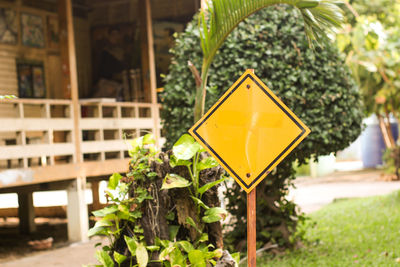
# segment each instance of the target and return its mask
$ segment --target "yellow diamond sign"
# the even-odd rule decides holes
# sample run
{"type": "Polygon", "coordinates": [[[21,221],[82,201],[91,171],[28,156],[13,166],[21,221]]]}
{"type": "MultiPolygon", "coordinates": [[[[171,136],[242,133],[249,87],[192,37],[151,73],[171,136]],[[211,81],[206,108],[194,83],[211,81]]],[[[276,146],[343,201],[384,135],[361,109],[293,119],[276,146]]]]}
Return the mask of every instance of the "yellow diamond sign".
{"type": "Polygon", "coordinates": [[[238,183],[248,193],[260,183],[310,132],[308,128],[268,87],[248,69],[197,123],[188,131],[213,156],[238,183]]]}

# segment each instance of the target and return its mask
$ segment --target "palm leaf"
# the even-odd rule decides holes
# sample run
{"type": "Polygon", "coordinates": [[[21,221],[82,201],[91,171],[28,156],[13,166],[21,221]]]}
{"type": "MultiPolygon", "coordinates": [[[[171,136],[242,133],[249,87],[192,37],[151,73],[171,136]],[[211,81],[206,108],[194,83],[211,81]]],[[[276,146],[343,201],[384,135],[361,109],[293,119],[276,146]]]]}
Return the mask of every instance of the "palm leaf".
{"type": "Polygon", "coordinates": [[[204,57],[202,72],[207,72],[213,58],[219,48],[232,30],[242,21],[248,16],[265,7],[277,4],[286,4],[291,5],[297,8],[303,16],[305,25],[305,31],[311,44],[313,40],[319,41],[326,33],[341,26],[343,19],[342,11],[337,5],[338,2],[334,0],[311,0],[307,1],[297,0],[211,0],[205,13],[203,10],[199,20],[201,32],[200,36],[204,57]]]}
{"type": "Polygon", "coordinates": [[[337,5],[339,2],[335,0],[210,0],[208,9],[200,14],[199,19],[200,40],[203,52],[203,61],[201,73],[201,83],[196,88],[196,99],[194,111],[194,116],[195,122],[200,119],[204,112],[207,78],[210,65],[217,51],[229,34],[239,23],[252,14],[261,9],[276,4],[287,4],[296,7],[300,12],[304,20],[306,34],[311,46],[313,40],[319,41],[328,32],[340,27],[343,21],[343,16],[342,11],[337,5]]]}

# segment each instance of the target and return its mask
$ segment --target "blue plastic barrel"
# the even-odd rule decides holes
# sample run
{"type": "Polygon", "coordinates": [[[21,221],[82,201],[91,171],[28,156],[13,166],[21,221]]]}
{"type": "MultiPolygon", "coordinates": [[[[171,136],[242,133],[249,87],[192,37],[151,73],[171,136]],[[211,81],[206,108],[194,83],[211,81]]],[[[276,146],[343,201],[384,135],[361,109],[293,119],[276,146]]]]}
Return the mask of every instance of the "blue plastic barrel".
{"type": "MultiPolygon", "coordinates": [[[[367,127],[363,132],[361,136],[361,155],[364,168],[374,168],[382,164],[382,156],[386,148],[384,142],[382,134],[376,118],[374,118],[368,123],[367,121],[367,127]]],[[[396,141],[399,133],[398,124],[394,122],[390,124],[394,137],[396,141]]]]}

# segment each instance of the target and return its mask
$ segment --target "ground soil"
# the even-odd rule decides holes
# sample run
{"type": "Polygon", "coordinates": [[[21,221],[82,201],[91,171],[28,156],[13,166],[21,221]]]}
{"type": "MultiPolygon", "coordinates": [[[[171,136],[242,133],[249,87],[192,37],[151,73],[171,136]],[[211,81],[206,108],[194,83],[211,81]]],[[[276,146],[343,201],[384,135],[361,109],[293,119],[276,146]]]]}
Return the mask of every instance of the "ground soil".
{"type": "Polygon", "coordinates": [[[70,245],[67,239],[67,220],[55,218],[50,219],[44,218],[36,218],[35,221],[37,225],[37,230],[35,233],[28,235],[20,234],[18,228],[19,218],[0,218],[0,264],[9,261],[30,255],[40,253],[40,251],[33,250],[28,244],[29,241],[36,240],[42,240],[51,237],[54,239],[52,249],[56,249],[70,245]]]}
{"type": "MultiPolygon", "coordinates": [[[[81,266],[85,264],[96,262],[94,255],[95,250],[94,245],[100,240],[94,240],[84,243],[71,244],[67,242],[67,228],[66,219],[52,219],[36,218],[38,229],[37,233],[30,235],[20,235],[18,229],[18,218],[8,218],[5,222],[4,218],[0,218],[0,266],[11,267],[29,266],[34,267],[45,267],[49,266],[66,267],[81,266]],[[31,240],[39,240],[48,238],[52,236],[54,240],[53,249],[42,252],[33,251],[27,243],[31,240]]],[[[376,170],[365,170],[363,171],[334,173],[328,176],[319,178],[298,178],[295,182],[296,188],[291,189],[289,195],[302,209],[306,213],[314,211],[331,202],[341,198],[362,197],[376,195],[386,194],[396,190],[400,190],[400,181],[394,182],[383,182],[381,176],[381,172],[376,170]]]]}

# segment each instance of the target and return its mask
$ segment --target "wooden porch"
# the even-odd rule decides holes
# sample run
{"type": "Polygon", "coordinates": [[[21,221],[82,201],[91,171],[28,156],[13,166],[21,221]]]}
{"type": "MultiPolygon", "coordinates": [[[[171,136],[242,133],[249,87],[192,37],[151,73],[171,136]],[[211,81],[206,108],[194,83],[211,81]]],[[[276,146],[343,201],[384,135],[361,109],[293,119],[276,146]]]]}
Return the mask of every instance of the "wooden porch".
{"type": "MultiPolygon", "coordinates": [[[[109,175],[115,172],[127,172],[129,141],[134,138],[152,132],[161,148],[163,142],[160,132],[159,108],[156,88],[162,86],[157,80],[157,54],[154,49],[153,21],[155,17],[171,17],[162,0],[120,0],[116,1],[94,0],[43,0],[37,1],[17,0],[13,1],[0,1],[0,9],[15,11],[18,18],[25,13],[33,13],[45,21],[49,17],[56,17],[59,24],[59,43],[57,48],[51,47],[46,43],[43,47],[28,47],[21,40],[19,31],[15,45],[0,43],[0,58],[4,59],[0,65],[0,94],[8,94],[21,95],[21,83],[18,71],[18,62],[43,61],[43,65],[46,90],[42,98],[34,97],[0,101],[0,173],[0,193],[18,193],[18,213],[21,231],[27,233],[35,231],[35,209],[33,205],[32,192],[52,190],[66,190],[68,197],[67,213],[68,223],[68,234],[71,241],[87,240],[88,220],[88,208],[85,202],[84,192],[86,188],[93,188],[93,206],[99,207],[98,181],[108,179],[109,175]],[[86,34],[95,32],[100,25],[105,25],[109,32],[121,25],[135,25],[140,29],[137,40],[140,40],[140,66],[131,65],[120,71],[123,77],[115,83],[120,82],[124,97],[120,100],[118,94],[105,95],[93,90],[98,79],[93,78],[96,67],[88,54],[92,52],[88,47],[86,34]],[[118,20],[118,14],[110,15],[99,22],[99,13],[112,10],[120,10],[129,6],[128,15],[118,20]]],[[[200,6],[200,1],[189,1],[175,0],[175,15],[181,22],[189,19],[200,6]]]]}

